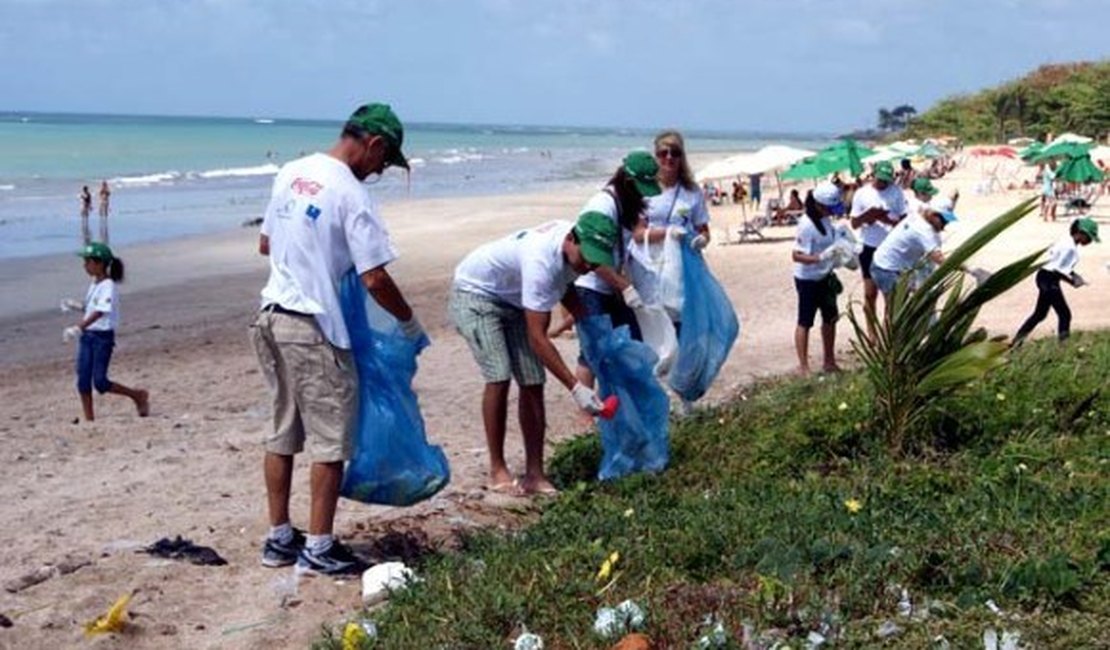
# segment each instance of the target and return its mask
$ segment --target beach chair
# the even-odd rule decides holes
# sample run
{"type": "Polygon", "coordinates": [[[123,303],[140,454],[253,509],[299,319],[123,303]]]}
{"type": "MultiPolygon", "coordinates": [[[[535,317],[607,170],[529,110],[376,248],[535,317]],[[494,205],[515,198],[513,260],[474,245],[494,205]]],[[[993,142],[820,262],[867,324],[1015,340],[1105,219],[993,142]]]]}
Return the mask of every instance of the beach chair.
{"type": "Polygon", "coordinates": [[[759,216],[752,219],[748,219],[746,212],[744,212],[741,226],[738,231],[739,239],[738,243],[742,243],[746,241],[750,238],[757,238],[763,241],[764,237],[761,231],[763,227],[766,227],[771,221],[763,216],[759,216]]]}

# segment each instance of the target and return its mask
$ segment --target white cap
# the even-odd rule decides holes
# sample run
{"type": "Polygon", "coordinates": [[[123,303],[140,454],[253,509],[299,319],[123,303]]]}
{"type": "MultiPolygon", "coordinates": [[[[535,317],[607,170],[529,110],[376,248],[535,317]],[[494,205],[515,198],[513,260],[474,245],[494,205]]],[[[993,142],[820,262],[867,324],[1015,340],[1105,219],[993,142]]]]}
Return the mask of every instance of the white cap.
{"type": "Polygon", "coordinates": [[[813,191],[813,197],[819,203],[830,208],[834,208],[841,206],[842,198],[840,190],[836,185],[829,181],[823,181],[817,185],[813,191]]]}

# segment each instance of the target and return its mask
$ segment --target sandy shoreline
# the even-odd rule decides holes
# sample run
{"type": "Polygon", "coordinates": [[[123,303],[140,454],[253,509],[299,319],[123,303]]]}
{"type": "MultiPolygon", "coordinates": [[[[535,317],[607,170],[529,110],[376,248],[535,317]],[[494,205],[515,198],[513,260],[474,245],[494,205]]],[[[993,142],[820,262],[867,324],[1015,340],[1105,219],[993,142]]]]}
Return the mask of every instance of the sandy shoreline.
{"type": "MultiPolygon", "coordinates": [[[[136,633],[107,643],[112,647],[305,647],[323,621],[336,621],[359,604],[357,584],[317,580],[300,584],[300,605],[283,608],[276,582],[288,574],[258,566],[258,544],[266,529],[258,442],[268,425],[268,396],[245,337],[267,269],[255,252],[256,230],[244,230],[122,249],[130,277],[122,292],[123,320],[112,374],[121,382],[146,386],[152,393],[152,418],[138,420],[124,399],[99,400],[96,424],[73,424],[80,407],[72,386],[71,347],[61,344],[61,330],[68,321],[55,307],[62,296],[79,296],[87,282],[77,261],[67,256],[0,262],[0,297],[6,316],[0,320],[0,367],[4,369],[0,459],[7,480],[0,482],[0,511],[9,525],[0,530],[0,584],[72,554],[92,564],[14,594],[0,590],[0,611],[13,619],[16,627],[0,631],[0,647],[71,647],[85,644],[79,625],[103,612],[120,594],[135,589],[136,633]],[[231,563],[226,567],[196,567],[133,553],[137,546],[179,534],[215,548],[231,563]]],[[[422,357],[416,383],[431,439],[445,448],[452,465],[453,483],[438,497],[408,510],[372,507],[342,502],[336,530],[370,552],[389,526],[449,540],[452,531],[510,522],[518,514],[483,491],[485,454],[478,410],[480,379],[462,339],[448,328],[445,301],[450,276],[456,262],[475,246],[517,228],[555,218],[572,218],[591,191],[587,188],[540,194],[427,200],[387,204],[382,211],[403,257],[391,268],[435,342],[422,357]]],[[[708,248],[707,258],[741,314],[742,335],[708,399],[725,399],[756,378],[789,371],[795,364],[792,342],[795,304],[789,257],[794,228],[768,228],[765,242],[708,248]]],[[[1093,286],[1067,293],[1077,330],[1110,326],[1110,301],[1106,297],[1110,243],[1083,248],[1080,270],[1093,286]]],[[[973,194],[978,175],[966,167],[938,183],[942,190],[961,188],[960,227],[950,234],[948,248],[1029,193],[973,194]]],[[[1051,243],[1066,231],[1068,220],[1046,225],[1033,213],[982,253],[976,264],[990,268],[1051,243]]],[[[994,304],[980,319],[994,333],[1012,334],[1033,305],[1036,293],[1030,280],[994,304]]],[[[582,430],[563,390],[549,383],[550,442],[582,430]]],[[[305,467],[298,466],[292,507],[297,524],[307,515],[305,467]]],[[[740,220],[733,205],[712,208],[715,239],[740,220]]],[[[521,464],[519,434],[511,421],[508,450],[515,468],[521,464]]],[[[858,278],[842,273],[848,297],[859,297],[858,278]]],[[[567,355],[576,352],[576,342],[565,338],[558,343],[567,355]]],[[[849,348],[847,327],[841,327],[837,348],[849,348]]],[[[1035,334],[1051,332],[1052,316],[1035,334]]],[[[1105,204],[1099,221],[1108,224],[1105,204]]]]}

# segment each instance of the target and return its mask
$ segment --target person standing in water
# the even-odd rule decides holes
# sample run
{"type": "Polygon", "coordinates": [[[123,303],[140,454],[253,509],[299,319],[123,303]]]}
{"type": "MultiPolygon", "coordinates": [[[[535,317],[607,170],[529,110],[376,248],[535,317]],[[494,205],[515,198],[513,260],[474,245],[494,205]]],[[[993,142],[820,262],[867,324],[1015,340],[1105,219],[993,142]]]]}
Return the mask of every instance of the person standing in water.
{"type": "Polygon", "coordinates": [[[101,184],[99,191],[99,201],[98,212],[100,220],[100,240],[104,243],[108,243],[108,226],[109,204],[111,191],[105,179],[101,184]]]}
{"type": "Polygon", "coordinates": [[[91,236],[89,231],[88,222],[89,216],[91,212],[92,202],[92,197],[87,185],[84,185],[79,195],[82,237],[82,243],[88,245],[91,241],[91,236]]]}

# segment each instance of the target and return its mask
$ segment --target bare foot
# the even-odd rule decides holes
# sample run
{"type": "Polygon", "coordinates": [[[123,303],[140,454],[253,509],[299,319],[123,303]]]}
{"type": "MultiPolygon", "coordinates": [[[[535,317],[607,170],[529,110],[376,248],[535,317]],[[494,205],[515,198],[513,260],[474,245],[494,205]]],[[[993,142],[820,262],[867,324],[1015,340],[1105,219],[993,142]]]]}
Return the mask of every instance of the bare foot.
{"type": "Polygon", "coordinates": [[[810,376],[811,372],[808,366],[799,366],[795,371],[796,375],[800,377],[805,378],[810,376]]]}
{"type": "Polygon", "coordinates": [[[517,497],[526,496],[519,483],[514,479],[510,479],[509,481],[500,483],[491,483],[485,486],[485,489],[492,492],[508,496],[517,497]]]}
{"type": "Polygon", "coordinates": [[[823,367],[823,372],[832,374],[841,373],[842,369],[838,365],[834,363],[835,364],[825,364],[823,367]]]}
{"type": "Polygon", "coordinates": [[[137,399],[135,401],[138,414],[141,417],[148,417],[150,412],[149,399],[149,393],[145,390],[139,390],[137,399]]]}
{"type": "Polygon", "coordinates": [[[501,469],[490,471],[489,480],[485,488],[492,491],[507,493],[511,493],[517,489],[516,480],[506,467],[501,469]]]}
{"type": "Polygon", "coordinates": [[[557,495],[560,491],[545,477],[532,478],[525,476],[520,482],[520,487],[523,493],[529,495],[557,495]]]}

